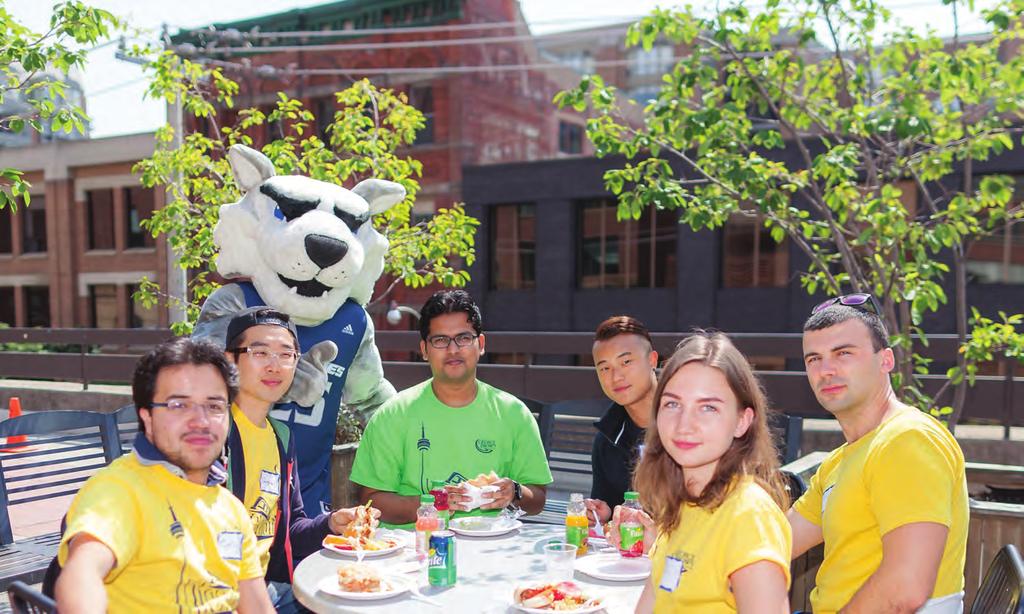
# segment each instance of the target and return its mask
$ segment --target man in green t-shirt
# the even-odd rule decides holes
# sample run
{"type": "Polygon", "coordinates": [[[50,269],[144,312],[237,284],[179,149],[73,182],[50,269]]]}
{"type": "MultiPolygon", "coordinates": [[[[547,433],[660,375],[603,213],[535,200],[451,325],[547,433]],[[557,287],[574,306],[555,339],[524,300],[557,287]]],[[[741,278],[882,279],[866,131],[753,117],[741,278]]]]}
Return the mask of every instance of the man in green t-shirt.
{"type": "Polygon", "coordinates": [[[476,379],[476,366],[485,348],[480,310],[467,292],[461,290],[443,290],[430,297],[420,312],[421,353],[431,366],[432,378],[399,393],[378,410],[369,422],[356,456],[350,480],[361,485],[360,500],[370,501],[381,511],[381,521],[394,525],[414,523],[420,495],[429,492],[431,480],[446,482],[451,510],[466,513],[468,500],[463,483],[482,474],[497,473],[496,492],[483,494],[489,500],[471,514],[501,509],[514,504],[533,515],[544,509],[546,485],[553,482],[536,421],[519,399],[476,379]]]}

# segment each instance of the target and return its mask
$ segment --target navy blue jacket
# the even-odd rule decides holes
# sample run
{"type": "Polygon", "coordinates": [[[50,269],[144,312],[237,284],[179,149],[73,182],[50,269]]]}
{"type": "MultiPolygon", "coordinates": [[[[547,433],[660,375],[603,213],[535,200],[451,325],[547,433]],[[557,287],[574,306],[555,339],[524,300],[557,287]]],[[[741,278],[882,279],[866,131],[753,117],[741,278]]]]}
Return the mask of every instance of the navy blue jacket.
{"type": "MultiPolygon", "coordinates": [[[[272,418],[267,418],[274,431],[282,470],[280,474],[281,485],[274,539],[271,547],[266,580],[291,583],[295,564],[321,548],[323,539],[329,534],[329,514],[323,513],[311,519],[306,515],[301,497],[294,442],[286,425],[272,418]]],[[[227,486],[238,499],[244,502],[246,481],[244,452],[240,435],[232,417],[227,443],[228,459],[228,475],[227,486]]]]}

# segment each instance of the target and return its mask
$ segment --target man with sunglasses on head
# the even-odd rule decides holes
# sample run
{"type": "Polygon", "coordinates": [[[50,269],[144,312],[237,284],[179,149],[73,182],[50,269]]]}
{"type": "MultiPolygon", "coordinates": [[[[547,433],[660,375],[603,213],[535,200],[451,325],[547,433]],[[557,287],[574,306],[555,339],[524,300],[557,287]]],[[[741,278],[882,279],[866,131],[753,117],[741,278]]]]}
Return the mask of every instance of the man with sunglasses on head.
{"type": "Polygon", "coordinates": [[[896,363],[876,301],[868,294],[853,294],[829,300],[816,307],[804,325],[803,350],[808,379],[817,399],[838,421],[847,442],[824,459],[805,493],[788,512],[793,534],[793,558],[824,542],[824,555],[811,596],[813,612],[902,612],[961,613],[963,605],[964,569],[969,515],[964,456],[956,440],[942,424],[929,415],[898,400],[889,380],[896,363]]]}
{"type": "Polygon", "coordinates": [[[264,582],[252,524],[243,505],[221,486],[226,474],[217,460],[222,451],[228,427],[229,406],[238,390],[237,373],[220,348],[210,343],[181,337],[156,347],[138,362],[132,381],[133,401],[138,409],[139,431],[131,451],[91,477],[72,501],[57,557],[63,567],[56,585],[56,600],[61,613],[94,612],[150,612],[174,610],[180,612],[274,612],[264,582]]]}
{"type": "Polygon", "coordinates": [[[228,475],[227,486],[246,507],[253,524],[261,566],[266,578],[271,598],[278,612],[298,611],[290,586],[295,564],[319,549],[324,538],[329,533],[340,534],[355,517],[355,508],[348,508],[307,518],[300,492],[295,444],[287,425],[268,416],[274,405],[291,386],[299,356],[296,326],[287,315],[267,307],[253,307],[238,313],[228,324],[225,342],[225,355],[237,366],[239,377],[239,392],[230,408],[230,429],[227,440],[228,475]]]}
{"type": "Polygon", "coordinates": [[[463,483],[482,474],[497,473],[496,491],[482,494],[486,501],[476,513],[495,512],[513,504],[534,515],[544,507],[547,486],[552,480],[536,421],[523,403],[513,396],[476,379],[477,364],[485,349],[480,309],[464,290],[441,290],[430,297],[420,312],[421,355],[429,364],[433,377],[394,396],[370,419],[357,453],[350,479],[361,486],[360,500],[373,502],[382,511],[381,520],[392,525],[406,525],[415,521],[420,496],[431,491],[431,481],[445,482],[451,510],[466,512],[468,499],[463,483]]]}

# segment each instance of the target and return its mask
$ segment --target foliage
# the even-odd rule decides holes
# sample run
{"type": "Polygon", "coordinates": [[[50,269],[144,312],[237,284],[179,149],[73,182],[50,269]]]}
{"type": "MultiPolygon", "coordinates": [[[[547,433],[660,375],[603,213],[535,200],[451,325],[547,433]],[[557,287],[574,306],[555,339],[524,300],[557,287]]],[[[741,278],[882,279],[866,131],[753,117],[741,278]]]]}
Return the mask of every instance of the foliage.
{"type": "MultiPolygon", "coordinates": [[[[435,282],[448,286],[463,286],[469,278],[468,272],[459,267],[457,259],[469,266],[474,261],[474,234],[478,221],[467,215],[461,205],[439,211],[426,221],[412,223],[410,216],[422,170],[421,163],[397,152],[414,142],[416,131],[424,127],[424,115],[409,105],[405,94],[378,88],[365,79],[335,94],[337,109],[323,137],[316,132],[317,118],[298,101],[281,92],[269,113],[256,107],[238,110],[233,124],[221,126],[218,111],[232,110],[239,86],[215,67],[203,66],[165,51],[148,64],[153,77],[148,94],[173,103],[180,100],[184,109],[202,129],[178,136],[170,124],[156,131],[157,151],[134,167],[147,187],[167,186],[170,201],[143,224],[155,235],[166,234],[182,265],[194,273],[190,279],[186,321],[173,325],[177,334],[187,333],[198,316],[200,303],[217,287],[207,269],[217,251],[211,236],[219,215],[218,205],[237,201],[241,196],[231,174],[225,152],[232,144],[254,145],[253,133],[270,129],[276,138],[262,147],[280,174],[301,174],[348,187],[370,176],[399,182],[408,190],[406,201],[375,217],[374,224],[391,241],[384,272],[415,288],[435,282]]],[[[157,302],[160,290],[152,280],[143,280],[138,295],[147,307],[157,302]]]]}
{"type": "Polygon", "coordinates": [[[1000,57],[1000,49],[1021,39],[1023,2],[1010,2],[986,13],[992,37],[968,45],[905,29],[885,32],[892,16],[876,3],[857,0],[771,0],[757,13],[736,2],[705,17],[692,10],[658,10],[631,27],[626,41],[647,49],[667,41],[683,51],[682,58],[662,80],[659,96],[644,107],[642,125],[630,124],[613,88],[596,76],[584,77],[578,87],[555,96],[558,105],[592,113],[586,128],[599,156],[625,155],[627,163],[604,174],[606,186],[619,197],[619,217],[638,219],[645,207],[679,210],[681,221],[696,229],[721,227],[734,215],[762,222],[776,241],[790,240],[810,261],[800,280],[809,293],[871,292],[880,298],[901,366],[894,381],[910,399],[956,422],[963,403],[962,374],[973,375],[977,361],[992,358],[992,348],[1021,357],[1022,337],[1013,330],[1020,317],[1005,318],[1002,328],[974,318],[985,341],[963,346],[954,372],[954,411],[924,394],[916,376],[928,369],[928,361],[912,352],[911,335],[924,335],[923,318],[948,301],[943,278],[952,270],[959,338],[967,343],[965,254],[972,241],[1024,218],[1010,176],[975,174],[974,164],[1014,148],[1024,112],[1024,56],[1000,57]],[[825,45],[818,41],[816,26],[829,34],[825,45]]]}
{"type": "Polygon", "coordinates": [[[339,411],[338,423],[336,429],[335,444],[343,444],[357,442],[361,440],[364,426],[353,412],[347,407],[343,405],[339,411]]]}
{"type": "MultiPolygon", "coordinates": [[[[38,33],[17,22],[4,6],[0,3],[0,104],[7,104],[8,112],[0,116],[0,130],[18,134],[27,128],[39,133],[46,131],[70,133],[74,130],[83,134],[88,120],[82,108],[68,97],[68,84],[62,80],[70,70],[83,68],[87,58],[86,45],[92,45],[110,36],[111,32],[121,27],[120,21],[109,12],[90,7],[76,0],[68,0],[54,6],[47,32],[38,33]]],[[[21,200],[29,204],[29,183],[24,180],[22,171],[12,168],[0,168],[0,210],[9,207],[16,208],[21,200]]]]}

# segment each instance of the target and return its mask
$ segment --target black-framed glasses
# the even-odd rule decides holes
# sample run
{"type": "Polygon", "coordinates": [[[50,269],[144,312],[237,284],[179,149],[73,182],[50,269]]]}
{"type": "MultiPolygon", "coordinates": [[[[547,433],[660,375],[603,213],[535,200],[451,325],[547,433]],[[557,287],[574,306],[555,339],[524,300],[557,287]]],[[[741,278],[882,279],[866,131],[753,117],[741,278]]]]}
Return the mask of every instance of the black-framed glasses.
{"type": "Polygon", "coordinates": [[[444,335],[437,335],[428,337],[427,341],[429,345],[435,349],[446,350],[453,341],[458,348],[463,348],[469,346],[479,335],[468,333],[461,333],[452,337],[444,335]]]}
{"type": "Polygon", "coordinates": [[[228,409],[228,405],[226,401],[213,400],[202,403],[184,399],[172,399],[166,402],[154,402],[149,405],[153,408],[162,407],[174,412],[190,412],[202,407],[208,416],[220,417],[226,414],[228,409]]]}
{"type": "Polygon", "coordinates": [[[276,359],[280,365],[284,367],[294,367],[298,360],[300,355],[296,350],[286,350],[279,352],[273,352],[264,347],[260,347],[245,346],[230,350],[236,355],[236,360],[241,353],[246,353],[255,361],[261,364],[267,364],[276,359]]]}
{"type": "Polygon", "coordinates": [[[875,298],[870,293],[855,293],[851,294],[834,297],[820,303],[813,308],[811,313],[815,314],[833,305],[839,304],[864,310],[879,316],[881,315],[881,309],[875,298]]]}

